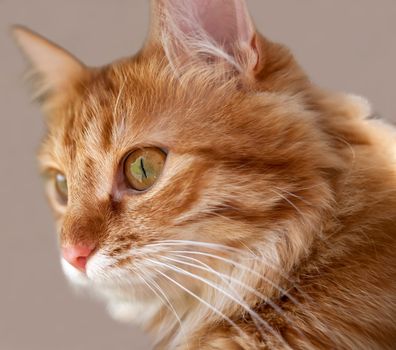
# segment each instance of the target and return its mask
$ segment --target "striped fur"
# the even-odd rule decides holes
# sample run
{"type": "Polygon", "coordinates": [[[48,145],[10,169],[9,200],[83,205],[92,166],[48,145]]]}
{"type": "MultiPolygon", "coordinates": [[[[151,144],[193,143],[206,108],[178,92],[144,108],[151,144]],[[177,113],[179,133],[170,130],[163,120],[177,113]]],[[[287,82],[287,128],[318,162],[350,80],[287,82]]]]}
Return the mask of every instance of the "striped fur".
{"type": "MultiPolygon", "coordinates": [[[[155,8],[154,29],[145,47],[137,55],[101,68],[87,68],[77,77],[73,76],[66,88],[53,90],[42,97],[48,128],[40,153],[40,163],[45,174],[60,171],[68,175],[69,201],[67,208],[58,204],[50,182],[47,190],[55,211],[62,245],[94,241],[99,248],[88,263],[86,276],[64,262],[65,272],[71,280],[103,297],[116,318],[141,323],[155,338],[158,349],[244,349],[393,349],[396,341],[396,166],[394,130],[372,117],[369,105],[361,98],[327,92],[311,83],[287,49],[269,41],[253,31],[254,42],[239,43],[226,52],[230,60],[212,50],[203,54],[201,43],[172,46],[181,40],[167,27],[173,12],[160,0],[155,8]],[[133,149],[149,144],[169,151],[164,172],[150,191],[134,195],[120,187],[123,158],[133,149]]],[[[244,2],[215,0],[224,5],[244,2]]]]}

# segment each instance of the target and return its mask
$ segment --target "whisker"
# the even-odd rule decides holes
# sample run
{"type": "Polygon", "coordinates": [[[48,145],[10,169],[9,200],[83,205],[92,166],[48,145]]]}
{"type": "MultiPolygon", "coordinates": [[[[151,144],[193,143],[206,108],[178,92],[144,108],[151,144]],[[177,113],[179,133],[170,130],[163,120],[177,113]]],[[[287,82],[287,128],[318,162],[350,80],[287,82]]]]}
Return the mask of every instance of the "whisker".
{"type": "MultiPolygon", "coordinates": [[[[188,245],[193,246],[197,246],[220,251],[236,253],[240,256],[242,256],[246,259],[257,260],[263,261],[263,257],[260,257],[256,254],[249,248],[249,253],[244,250],[220,244],[215,243],[195,241],[183,240],[166,240],[159,242],[148,245],[149,246],[155,246],[153,247],[162,246],[169,246],[176,245],[186,246],[188,245]]],[[[271,261],[265,260],[266,266],[273,268],[282,273],[284,278],[288,280],[288,276],[285,273],[281,271],[280,267],[276,265],[271,261]]]]}
{"type": "Polygon", "coordinates": [[[202,298],[198,296],[190,290],[166,274],[159,270],[155,268],[153,268],[153,272],[154,271],[168,280],[180,288],[188,294],[210,309],[214,313],[219,316],[228,323],[243,337],[247,334],[233,321],[227,316],[223,313],[214,307],[212,305],[202,298]]]}
{"type": "MultiPolygon", "coordinates": [[[[269,261],[264,259],[256,254],[248,247],[249,253],[244,250],[216,243],[204,242],[185,240],[165,240],[158,243],[151,244],[151,246],[160,247],[163,245],[171,246],[174,245],[179,245],[184,246],[188,245],[204,247],[210,249],[216,250],[233,252],[248,259],[257,260],[264,263],[267,266],[275,270],[296,289],[306,300],[312,300],[310,296],[300,289],[280,267],[269,261]]],[[[254,274],[254,275],[263,279],[268,283],[290,299],[296,305],[300,304],[296,299],[289,295],[289,293],[284,289],[279,289],[280,287],[271,283],[273,282],[263,275],[243,265],[242,265],[244,269],[254,274]]],[[[238,265],[238,263],[230,259],[226,259],[229,264],[238,265]]],[[[209,256],[212,257],[220,258],[217,255],[215,256],[209,256]]]]}
{"type": "MultiPolygon", "coordinates": [[[[155,248],[153,252],[157,253],[161,253],[162,248],[176,245],[177,246],[184,246],[189,245],[208,248],[215,250],[229,251],[230,252],[238,253],[238,257],[242,255],[253,260],[261,261],[267,265],[269,261],[264,261],[261,257],[257,256],[249,247],[249,254],[244,250],[215,243],[204,242],[184,240],[168,240],[150,244],[155,248]]],[[[299,308],[304,308],[304,305],[293,296],[288,291],[276,284],[266,276],[242,264],[230,259],[208,253],[196,251],[170,251],[166,250],[166,253],[177,253],[186,254],[206,256],[222,261],[246,271],[259,278],[262,279],[288,299],[292,304],[299,308]]],[[[277,269],[281,276],[292,284],[293,288],[298,292],[300,297],[307,301],[312,302],[312,298],[292,281],[289,276],[282,272],[278,266],[272,266],[269,264],[271,268],[277,269]]],[[[322,324],[323,328],[327,328],[315,315],[311,315],[312,319],[316,320],[317,324],[322,324]]],[[[148,251],[152,249],[147,245],[148,251]]],[[[180,256],[184,258],[188,258],[184,255],[180,256]]],[[[202,261],[198,260],[199,262],[204,264],[202,261]]]]}
{"type": "Polygon", "coordinates": [[[294,327],[294,322],[289,316],[285,314],[284,310],[275,303],[269,298],[255,289],[243,282],[233,277],[217,271],[210,267],[210,266],[199,260],[181,255],[175,255],[176,257],[187,259],[203,266],[200,266],[195,264],[180,260],[168,257],[162,256],[161,258],[177,263],[182,264],[201,270],[211,273],[220,278],[223,282],[227,283],[229,287],[232,287],[227,279],[228,279],[244,288],[251,293],[257,297],[262,300],[268,305],[278,314],[284,318],[302,337],[307,338],[298,328],[294,327]]]}
{"type": "Polygon", "coordinates": [[[289,345],[285,341],[282,336],[278,333],[264,320],[254,311],[248,306],[244,303],[236,298],[226,291],[223,290],[217,286],[211,281],[207,279],[189,272],[181,268],[171,265],[160,262],[154,260],[148,259],[148,261],[154,264],[162,266],[175,272],[177,272],[202,282],[223,294],[239,305],[255,319],[269,332],[283,344],[287,349],[291,349],[289,345]]]}
{"type": "MultiPolygon", "coordinates": [[[[191,245],[216,250],[233,252],[248,259],[257,260],[261,262],[272,269],[276,270],[280,275],[283,278],[289,282],[293,287],[305,300],[312,301],[312,298],[298,287],[295,283],[286,273],[281,270],[281,268],[257,255],[248,247],[250,253],[248,253],[244,250],[216,243],[182,240],[166,240],[159,242],[147,246],[152,246],[157,247],[177,245],[182,246],[191,245]]],[[[294,305],[299,306],[302,304],[291,296],[288,291],[274,283],[265,276],[252,269],[233,260],[218,256],[219,255],[212,255],[208,253],[192,251],[187,251],[190,253],[204,255],[225,262],[243,269],[262,279],[289,299],[294,305]]]]}
{"type": "Polygon", "coordinates": [[[243,287],[256,296],[263,300],[280,313],[283,313],[283,310],[277,305],[271,301],[268,297],[241,281],[236,278],[223,273],[217,271],[201,261],[197,259],[192,258],[181,255],[175,255],[175,256],[193,261],[203,266],[198,265],[184,261],[172,258],[163,256],[161,258],[178,263],[182,264],[215,274],[218,277],[224,282],[230,285],[230,283],[227,279],[233,282],[238,284],[243,287]]]}
{"type": "MultiPolygon", "coordinates": [[[[286,291],[271,281],[266,277],[244,265],[238,263],[232,260],[224,258],[211,254],[192,251],[183,251],[183,253],[192,254],[208,255],[213,258],[225,261],[235,267],[239,267],[243,270],[248,271],[253,274],[265,280],[270,284],[276,289],[280,291],[283,295],[287,296],[290,301],[295,305],[299,307],[304,306],[286,291]]],[[[156,244],[153,248],[147,246],[140,250],[139,255],[145,258],[149,257],[153,257],[153,253],[157,256],[164,253],[172,253],[172,251],[164,250],[160,244],[156,244]]],[[[217,272],[212,268],[208,265],[201,261],[184,255],[179,255],[175,254],[172,256],[180,257],[184,259],[194,259],[199,264],[206,267],[210,270],[217,272]]],[[[309,316],[319,324],[323,330],[327,329],[326,325],[325,325],[319,320],[317,318],[313,313],[309,316]]],[[[246,333],[241,330],[239,326],[235,327],[233,326],[241,335],[243,337],[248,337],[246,333]]],[[[218,309],[214,308],[218,311],[216,314],[222,317],[223,313],[218,309]]],[[[214,306],[206,302],[204,305],[209,308],[211,305],[212,309],[214,306]],[[206,305],[209,304],[210,306],[206,305]]],[[[257,321],[253,318],[253,322],[257,325],[257,321]]],[[[125,279],[120,279],[121,282],[125,283],[125,279]]],[[[158,273],[157,269],[150,272],[154,272],[158,273]]],[[[305,338],[307,338],[305,334],[301,334],[305,338]]],[[[164,248],[169,248],[168,244],[164,248]]],[[[225,283],[229,286],[229,281],[225,283]]],[[[299,328],[296,328],[300,334],[299,328]]],[[[234,250],[234,248],[230,247],[231,250],[234,250]]],[[[311,347],[309,348],[313,349],[316,347],[311,347]]],[[[185,245],[185,240],[182,245],[185,245]]],[[[219,276],[223,281],[225,280],[219,276]]],[[[230,276],[224,276],[227,278],[230,276]]],[[[199,301],[196,297],[193,297],[199,301]]],[[[132,267],[131,271],[134,270],[132,267]]],[[[185,331],[182,332],[185,334],[185,331]]],[[[187,294],[191,294],[187,292],[187,294]]]]}
{"type": "MultiPolygon", "coordinates": [[[[187,335],[183,326],[182,321],[175,308],[169,299],[169,298],[157,282],[155,282],[152,278],[148,278],[151,284],[163,297],[166,301],[166,304],[169,310],[172,312],[176,319],[179,324],[181,333],[182,333],[186,341],[187,339],[187,335]]],[[[149,283],[146,284],[150,287],[149,283]]],[[[189,349],[189,346],[187,346],[187,349],[189,349]]],[[[145,280],[142,276],[143,281],[145,280]]],[[[162,297],[161,300],[163,300],[162,297]]]]}
{"type": "MultiPolygon", "coordinates": [[[[140,274],[135,270],[133,271],[142,281],[152,292],[161,302],[161,303],[171,311],[172,311],[171,304],[166,302],[161,295],[158,294],[158,289],[156,289],[140,274]]],[[[176,313],[176,317],[178,320],[178,317],[176,313]]]]}
{"type": "Polygon", "coordinates": [[[271,286],[289,298],[289,300],[296,304],[296,305],[300,305],[301,304],[284,289],[275,284],[275,283],[265,276],[250,268],[244,265],[232,260],[212,254],[203,252],[191,251],[181,251],[177,250],[175,251],[170,251],[170,253],[182,254],[186,254],[199,255],[213,258],[227,263],[240,268],[252,274],[253,275],[262,279],[271,286]]]}

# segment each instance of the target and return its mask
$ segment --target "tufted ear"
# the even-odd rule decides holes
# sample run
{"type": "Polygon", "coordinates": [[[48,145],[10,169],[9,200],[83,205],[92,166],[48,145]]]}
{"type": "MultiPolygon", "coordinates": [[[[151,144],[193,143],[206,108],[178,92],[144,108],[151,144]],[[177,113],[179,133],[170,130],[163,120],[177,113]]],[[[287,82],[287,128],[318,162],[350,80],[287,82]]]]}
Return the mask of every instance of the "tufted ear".
{"type": "Polygon", "coordinates": [[[15,26],[12,30],[14,36],[19,46],[30,62],[33,68],[33,72],[38,79],[37,84],[37,89],[36,94],[39,96],[52,92],[58,92],[63,90],[81,75],[85,70],[85,66],[73,56],[65,50],[41,36],[21,26],[15,26]]]}
{"type": "Polygon", "coordinates": [[[248,12],[245,0],[153,0],[152,31],[152,40],[159,40],[172,64],[177,67],[184,64],[189,64],[197,58],[208,63],[215,61],[227,63],[240,73],[245,74],[252,73],[258,64],[260,58],[257,46],[257,35],[252,21],[248,12]]]}

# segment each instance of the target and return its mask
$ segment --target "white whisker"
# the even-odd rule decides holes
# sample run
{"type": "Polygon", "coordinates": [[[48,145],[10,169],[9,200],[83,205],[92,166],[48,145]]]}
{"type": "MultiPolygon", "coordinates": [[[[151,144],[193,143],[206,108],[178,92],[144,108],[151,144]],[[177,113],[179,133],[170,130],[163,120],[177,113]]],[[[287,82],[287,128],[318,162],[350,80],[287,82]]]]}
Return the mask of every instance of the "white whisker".
{"type": "MultiPolygon", "coordinates": [[[[215,243],[204,242],[184,240],[165,240],[160,242],[149,245],[157,248],[163,246],[170,246],[174,245],[179,246],[196,246],[210,249],[236,253],[238,256],[242,256],[247,259],[257,260],[261,262],[266,266],[278,272],[280,276],[292,284],[293,286],[300,294],[302,296],[308,300],[312,298],[299,288],[295,284],[286,273],[282,271],[280,267],[261,257],[256,254],[248,247],[249,253],[244,250],[215,243]]],[[[301,304],[284,289],[275,284],[265,276],[233,260],[215,255],[205,255],[239,267],[262,279],[281,293],[297,306],[301,304]]]]}
{"type": "Polygon", "coordinates": [[[151,244],[149,246],[157,247],[160,246],[196,246],[225,252],[230,253],[235,253],[239,256],[244,256],[242,257],[246,259],[257,260],[262,261],[267,266],[277,271],[282,274],[285,279],[289,280],[288,276],[273,262],[268,259],[263,260],[263,257],[260,257],[256,254],[249,248],[249,252],[244,250],[224,245],[215,243],[203,242],[198,241],[180,240],[165,240],[160,242],[151,244]]]}
{"type": "Polygon", "coordinates": [[[234,277],[219,272],[210,267],[210,266],[199,260],[181,255],[173,255],[180,258],[187,259],[196,263],[196,264],[168,257],[162,256],[161,258],[177,263],[182,264],[204,271],[209,272],[220,278],[224,283],[227,283],[230,288],[232,287],[230,282],[226,280],[229,280],[239,285],[257,297],[271,307],[274,311],[285,319],[302,337],[306,338],[306,336],[297,328],[293,326],[294,324],[293,320],[284,312],[284,310],[275,303],[267,296],[266,296],[250,286],[234,277]]]}
{"type": "MultiPolygon", "coordinates": [[[[147,280],[147,284],[150,288],[150,284],[162,295],[166,302],[165,304],[167,307],[175,317],[180,327],[180,330],[183,335],[184,339],[187,340],[187,335],[184,329],[183,324],[180,317],[175,308],[169,299],[169,298],[157,282],[156,282],[152,279],[150,277],[148,282],[147,280]]],[[[142,276],[143,281],[145,281],[145,280],[142,276]]],[[[161,300],[163,301],[162,297],[161,300]]]]}
{"type": "Polygon", "coordinates": [[[212,254],[203,252],[191,251],[183,251],[177,250],[175,251],[170,251],[170,253],[183,254],[188,254],[199,255],[213,258],[227,263],[233,265],[246,271],[257,277],[261,278],[262,279],[271,286],[289,298],[289,299],[297,305],[301,304],[299,302],[287,293],[287,291],[277,285],[272,281],[265,276],[250,268],[244,265],[232,260],[212,254]]]}
{"type": "Polygon", "coordinates": [[[157,269],[153,268],[154,271],[162,276],[180,288],[188,294],[210,309],[214,313],[219,316],[232,326],[243,338],[246,334],[238,325],[222,312],[215,308],[209,303],[205,300],[198,296],[187,288],[172,278],[168,276],[168,275],[157,269]]]}
{"type": "MultiPolygon", "coordinates": [[[[234,297],[234,296],[215,285],[213,282],[202,277],[189,272],[181,268],[171,265],[156,261],[155,260],[147,259],[150,262],[156,265],[158,265],[190,277],[200,281],[211,287],[226,296],[231,300],[241,306],[245,311],[249,313],[251,317],[257,321],[269,332],[283,344],[287,349],[291,349],[289,345],[285,341],[281,335],[274,330],[271,326],[246,304],[234,297]]],[[[262,338],[265,338],[264,334],[262,338]]]]}

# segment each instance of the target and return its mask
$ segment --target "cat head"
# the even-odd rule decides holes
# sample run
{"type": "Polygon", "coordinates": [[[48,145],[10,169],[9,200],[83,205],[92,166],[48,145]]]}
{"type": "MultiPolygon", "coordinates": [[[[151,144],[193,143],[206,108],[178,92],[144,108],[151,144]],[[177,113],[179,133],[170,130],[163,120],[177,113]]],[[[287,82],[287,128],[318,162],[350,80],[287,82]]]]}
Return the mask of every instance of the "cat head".
{"type": "Polygon", "coordinates": [[[321,130],[317,126],[317,114],[314,107],[314,89],[287,49],[264,38],[257,32],[242,0],[166,0],[153,3],[153,22],[150,35],[144,48],[134,57],[123,59],[101,68],[90,68],[59,47],[23,28],[15,28],[16,37],[36,72],[37,92],[45,111],[48,130],[38,157],[46,180],[47,192],[56,217],[64,270],[73,282],[89,286],[123,298],[158,299],[159,287],[173,300],[182,295],[193,300],[203,298],[221,314],[236,301],[227,297],[225,279],[241,294],[255,298],[246,287],[258,288],[269,295],[280,294],[287,274],[309,251],[332,199],[328,178],[333,161],[321,130]]]}

